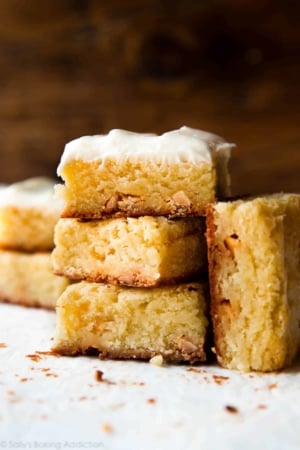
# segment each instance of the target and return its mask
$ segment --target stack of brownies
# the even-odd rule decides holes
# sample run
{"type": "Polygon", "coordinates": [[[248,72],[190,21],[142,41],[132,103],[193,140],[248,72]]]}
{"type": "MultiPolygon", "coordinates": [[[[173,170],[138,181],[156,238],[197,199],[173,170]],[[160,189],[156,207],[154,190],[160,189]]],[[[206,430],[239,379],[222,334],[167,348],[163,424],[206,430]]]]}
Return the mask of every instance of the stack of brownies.
{"type": "Polygon", "coordinates": [[[55,309],[57,298],[64,290],[69,283],[68,279],[53,275],[51,260],[51,252],[54,245],[53,238],[55,225],[61,213],[62,203],[53,199],[55,181],[42,177],[37,177],[9,185],[1,185],[0,190],[0,301],[20,304],[28,306],[36,306],[55,309]]]}
{"type": "Polygon", "coordinates": [[[63,354],[85,353],[95,349],[103,357],[149,359],[159,354],[167,361],[204,361],[208,326],[207,309],[207,272],[206,247],[203,217],[208,204],[215,201],[216,196],[224,197],[228,194],[229,182],[227,167],[231,146],[218,136],[186,127],[159,135],[133,133],[114,129],[107,135],[82,137],[67,144],[57,172],[66,183],[58,188],[58,195],[64,198],[65,207],[55,229],[55,247],[52,258],[55,273],[81,282],[71,284],[59,298],[57,306],[57,324],[54,349],[63,354]]]}

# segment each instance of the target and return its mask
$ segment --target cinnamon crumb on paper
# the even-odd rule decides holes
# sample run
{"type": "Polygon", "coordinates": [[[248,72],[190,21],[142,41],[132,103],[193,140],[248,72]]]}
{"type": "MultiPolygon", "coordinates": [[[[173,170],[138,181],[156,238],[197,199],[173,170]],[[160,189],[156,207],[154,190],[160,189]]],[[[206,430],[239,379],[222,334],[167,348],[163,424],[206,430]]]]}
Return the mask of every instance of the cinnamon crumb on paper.
{"type": "Polygon", "coordinates": [[[190,367],[186,369],[189,373],[190,372],[202,374],[206,374],[208,372],[204,369],[199,369],[194,367],[190,367]]]}
{"type": "Polygon", "coordinates": [[[95,372],[95,380],[98,382],[102,382],[103,380],[103,375],[104,375],[103,371],[102,371],[98,369],[95,372]]]}
{"type": "Polygon", "coordinates": [[[38,354],[29,354],[25,356],[30,359],[34,362],[38,362],[42,359],[41,358],[38,354]]]}
{"type": "Polygon", "coordinates": [[[36,354],[43,356],[49,356],[60,357],[62,356],[58,353],[52,350],[48,351],[35,351],[35,355],[36,354]]]}
{"type": "Polygon", "coordinates": [[[121,379],[120,384],[128,386],[138,386],[142,387],[145,386],[145,382],[141,381],[131,381],[133,382],[126,380],[122,380],[121,379]]]}
{"type": "Polygon", "coordinates": [[[45,375],[47,377],[59,378],[58,377],[59,375],[55,373],[50,372],[46,372],[45,375]]]}
{"type": "Polygon", "coordinates": [[[226,405],[225,408],[226,411],[230,413],[235,414],[239,412],[237,407],[230,405],[226,405]]]}
{"type": "Polygon", "coordinates": [[[112,426],[108,423],[104,423],[106,424],[102,424],[101,429],[104,433],[111,433],[113,430],[112,426]]]}
{"type": "Polygon", "coordinates": [[[95,372],[94,379],[95,377],[95,381],[103,383],[106,383],[108,385],[114,385],[117,383],[104,378],[104,372],[98,369],[95,372]]]}
{"type": "Polygon", "coordinates": [[[60,357],[62,356],[54,351],[35,351],[35,353],[26,355],[26,357],[31,359],[32,361],[37,362],[41,361],[42,357],[45,356],[51,356],[60,357]]]}
{"type": "Polygon", "coordinates": [[[229,380],[229,377],[227,376],[216,375],[212,375],[212,377],[215,383],[219,385],[221,385],[225,382],[229,380]]]}

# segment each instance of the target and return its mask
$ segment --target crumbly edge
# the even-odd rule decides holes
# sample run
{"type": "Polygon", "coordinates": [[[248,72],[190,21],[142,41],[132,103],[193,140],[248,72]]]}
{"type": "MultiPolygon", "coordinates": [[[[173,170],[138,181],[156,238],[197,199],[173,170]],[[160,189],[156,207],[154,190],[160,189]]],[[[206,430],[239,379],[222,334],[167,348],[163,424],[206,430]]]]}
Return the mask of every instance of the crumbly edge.
{"type": "Polygon", "coordinates": [[[86,348],[88,349],[79,348],[75,349],[66,344],[58,343],[52,349],[62,355],[69,356],[75,356],[80,354],[93,355],[97,355],[101,359],[127,359],[148,360],[157,355],[161,355],[166,362],[188,362],[192,364],[198,362],[202,362],[206,361],[206,355],[203,347],[189,353],[178,349],[156,352],[145,349],[129,349],[125,351],[112,351],[108,349],[86,348]]]}
{"type": "Polygon", "coordinates": [[[41,253],[47,253],[52,251],[54,247],[54,244],[50,247],[30,246],[26,248],[20,246],[10,245],[5,244],[0,242],[0,250],[10,251],[24,253],[24,254],[41,253]]]}
{"type": "MultiPolygon", "coordinates": [[[[226,336],[226,331],[223,327],[222,321],[220,319],[219,303],[220,297],[220,293],[218,287],[218,282],[216,274],[220,265],[220,261],[222,260],[222,249],[217,245],[215,245],[215,233],[216,229],[215,220],[215,205],[209,205],[207,209],[207,220],[206,218],[207,230],[206,232],[208,249],[209,274],[211,302],[210,307],[214,337],[215,352],[217,357],[217,359],[221,366],[229,368],[237,368],[226,360],[226,355],[222,353],[224,347],[223,343],[226,336]]],[[[268,372],[282,369],[283,367],[287,367],[291,364],[291,360],[286,357],[281,357],[279,362],[270,361],[259,368],[250,366],[244,367],[243,371],[257,370],[259,371],[268,372]]]]}
{"type": "Polygon", "coordinates": [[[224,364],[220,355],[221,352],[220,347],[220,343],[223,338],[223,333],[219,323],[216,318],[217,316],[217,301],[218,295],[217,286],[217,282],[215,274],[215,268],[217,264],[214,257],[214,248],[213,250],[215,230],[216,229],[214,221],[214,204],[209,204],[206,209],[206,236],[207,244],[208,266],[209,281],[210,299],[210,314],[212,323],[214,344],[215,351],[218,362],[222,365],[224,364]]]}
{"type": "Polygon", "coordinates": [[[1,224],[0,243],[0,248],[10,250],[20,250],[28,253],[40,251],[51,251],[54,245],[53,236],[54,226],[60,215],[61,209],[51,212],[45,212],[42,206],[38,207],[19,207],[12,205],[7,205],[9,206],[0,207],[1,224]],[[9,226],[8,235],[6,231],[9,226]],[[21,232],[22,237],[20,240],[20,233],[21,232]]]}
{"type": "Polygon", "coordinates": [[[128,272],[118,277],[114,277],[108,274],[102,273],[98,273],[95,275],[84,276],[78,273],[74,275],[74,272],[69,272],[67,267],[63,270],[55,270],[53,274],[60,276],[64,276],[72,280],[77,281],[84,281],[100,283],[106,283],[114,285],[119,285],[131,287],[141,287],[150,288],[166,286],[173,286],[177,284],[189,282],[199,281],[199,279],[206,280],[206,272],[202,273],[200,278],[198,271],[197,273],[191,273],[183,277],[169,278],[162,278],[158,280],[151,278],[142,277],[141,274],[137,274],[133,272],[128,272]]]}
{"type": "Polygon", "coordinates": [[[55,311],[56,305],[45,305],[40,302],[30,299],[23,297],[24,298],[17,297],[19,298],[10,298],[8,297],[0,291],[0,302],[8,304],[17,305],[24,307],[30,308],[45,309],[43,310],[55,311]]]}
{"type": "Polygon", "coordinates": [[[109,209],[102,208],[101,210],[95,211],[94,210],[86,211],[84,213],[75,211],[67,206],[66,207],[61,216],[61,218],[77,218],[89,220],[90,219],[98,219],[121,218],[131,217],[150,216],[156,216],[154,217],[163,216],[169,219],[192,217],[205,217],[206,205],[199,209],[196,209],[192,207],[173,207],[169,209],[166,208],[164,211],[147,208],[139,207],[135,204],[133,205],[128,203],[127,207],[125,207],[121,210],[116,210],[112,211],[109,209]]]}

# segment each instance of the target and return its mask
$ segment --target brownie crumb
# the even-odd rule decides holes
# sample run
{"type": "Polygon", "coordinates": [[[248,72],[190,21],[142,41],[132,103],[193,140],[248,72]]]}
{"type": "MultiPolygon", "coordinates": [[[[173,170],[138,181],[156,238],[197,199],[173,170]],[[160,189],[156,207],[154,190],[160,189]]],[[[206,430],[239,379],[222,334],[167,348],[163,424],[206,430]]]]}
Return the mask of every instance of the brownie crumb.
{"type": "Polygon", "coordinates": [[[141,381],[142,382],[136,381],[131,382],[126,380],[122,380],[119,382],[123,385],[130,386],[128,385],[133,386],[138,386],[142,387],[145,386],[145,383],[141,381]]]}
{"type": "Polygon", "coordinates": [[[194,367],[190,367],[186,369],[189,373],[190,372],[202,374],[206,374],[208,372],[204,369],[198,369],[194,367]]]}
{"type": "Polygon", "coordinates": [[[48,377],[58,378],[58,374],[49,372],[47,372],[46,371],[45,376],[48,377]]]}
{"type": "Polygon", "coordinates": [[[118,403],[114,405],[113,405],[109,408],[112,410],[118,410],[124,407],[126,404],[125,402],[121,402],[123,403],[118,403]]]}
{"type": "Polygon", "coordinates": [[[97,369],[95,373],[95,379],[97,382],[101,382],[103,381],[103,377],[104,373],[101,370],[97,369]]]}
{"type": "Polygon", "coordinates": [[[260,404],[256,407],[258,408],[256,409],[263,410],[267,409],[267,406],[264,404],[260,404]]]}
{"type": "Polygon", "coordinates": [[[225,382],[229,380],[229,377],[227,376],[216,375],[212,375],[212,377],[215,383],[219,385],[221,385],[225,382]]]}
{"type": "Polygon", "coordinates": [[[49,356],[60,357],[62,356],[58,353],[52,350],[50,351],[38,351],[34,352],[38,355],[43,356],[49,356]]]}
{"type": "Polygon", "coordinates": [[[30,354],[26,355],[26,357],[31,359],[32,361],[37,362],[41,361],[42,357],[45,356],[53,356],[60,357],[61,355],[53,351],[35,351],[35,353],[34,354],[30,354]]]}
{"type": "Polygon", "coordinates": [[[38,362],[42,359],[41,358],[38,354],[29,354],[25,356],[30,359],[34,362],[38,362]]]}
{"type": "MultiPolygon", "coordinates": [[[[101,370],[97,369],[95,372],[95,377],[94,375],[95,381],[107,384],[108,385],[114,385],[117,383],[104,378],[104,374],[101,370]]],[[[92,386],[93,385],[89,386],[92,387],[92,386]]]]}
{"type": "Polygon", "coordinates": [[[234,406],[230,405],[226,405],[225,408],[226,411],[230,413],[235,414],[239,412],[238,410],[239,409],[234,406]]]}
{"type": "Polygon", "coordinates": [[[159,354],[160,355],[156,355],[151,358],[149,362],[153,365],[160,367],[164,365],[164,361],[163,356],[159,354]]]}
{"type": "Polygon", "coordinates": [[[106,423],[102,425],[101,428],[104,433],[111,433],[113,431],[112,426],[108,423],[106,423]]]}

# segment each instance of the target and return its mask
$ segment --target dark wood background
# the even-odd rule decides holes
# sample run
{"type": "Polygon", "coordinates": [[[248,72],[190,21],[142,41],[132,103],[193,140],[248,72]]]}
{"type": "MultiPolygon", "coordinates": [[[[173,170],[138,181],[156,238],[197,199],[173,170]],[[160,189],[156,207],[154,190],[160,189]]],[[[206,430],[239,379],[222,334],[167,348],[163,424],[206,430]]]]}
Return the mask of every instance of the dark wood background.
{"type": "Polygon", "coordinates": [[[1,138],[0,161],[0,182],[10,182],[34,175],[55,175],[56,167],[66,142],[84,134],[104,133],[113,128],[158,132],[174,129],[183,124],[216,132],[239,145],[233,155],[231,167],[235,194],[285,190],[300,192],[300,115],[299,60],[300,38],[299,26],[300,10],[299,3],[291,1],[281,2],[262,0],[225,0],[221,1],[197,0],[173,1],[165,0],[109,0],[0,0],[0,128],[1,138]]]}

